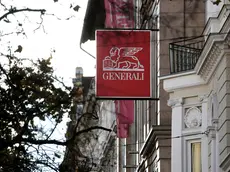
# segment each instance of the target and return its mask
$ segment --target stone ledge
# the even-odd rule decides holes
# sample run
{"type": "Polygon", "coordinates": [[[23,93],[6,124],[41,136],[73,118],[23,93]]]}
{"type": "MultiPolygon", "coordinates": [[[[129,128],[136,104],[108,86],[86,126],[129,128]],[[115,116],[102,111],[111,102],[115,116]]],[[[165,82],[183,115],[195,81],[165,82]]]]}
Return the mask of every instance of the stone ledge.
{"type": "MultiPolygon", "coordinates": [[[[144,158],[148,156],[148,154],[149,154],[154,151],[155,148],[156,150],[156,147],[154,147],[159,139],[170,139],[171,135],[171,126],[169,125],[153,125],[140,151],[140,155],[144,158]]],[[[159,143],[158,147],[162,146],[159,143]]]]}

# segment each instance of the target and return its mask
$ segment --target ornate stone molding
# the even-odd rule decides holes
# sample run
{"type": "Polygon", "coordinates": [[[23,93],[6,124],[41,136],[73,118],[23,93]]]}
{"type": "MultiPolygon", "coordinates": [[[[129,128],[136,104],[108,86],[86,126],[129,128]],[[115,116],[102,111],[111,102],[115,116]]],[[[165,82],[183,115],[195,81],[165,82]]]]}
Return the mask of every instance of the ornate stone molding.
{"type": "Polygon", "coordinates": [[[201,113],[202,114],[201,110],[197,107],[192,107],[187,110],[186,111],[184,117],[184,121],[186,128],[197,128],[201,126],[202,124],[202,117],[201,113]]]}
{"type": "Polygon", "coordinates": [[[206,40],[205,45],[194,70],[198,72],[196,73],[201,76],[201,78],[205,80],[206,82],[207,83],[211,77],[214,71],[222,57],[222,56],[226,51],[230,52],[229,49],[229,34],[225,34],[230,32],[230,4],[225,4],[220,12],[220,13],[217,18],[214,18],[210,19],[205,28],[206,32],[205,33],[212,28],[214,29],[213,31],[219,34],[209,34],[209,35],[206,40]]]}
{"type": "Polygon", "coordinates": [[[203,64],[202,68],[201,68],[199,73],[200,73],[201,76],[206,82],[207,80],[212,74],[219,61],[221,57],[221,51],[222,53],[220,45],[216,43],[214,43],[211,47],[211,48],[208,53],[206,57],[206,59],[204,63],[203,64]]]}
{"type": "Polygon", "coordinates": [[[206,131],[206,135],[211,139],[217,138],[216,137],[216,130],[215,126],[208,126],[206,131]]]}
{"type": "Polygon", "coordinates": [[[167,103],[167,105],[173,107],[177,106],[181,106],[184,102],[183,103],[183,98],[180,98],[176,99],[169,99],[167,103]]]}

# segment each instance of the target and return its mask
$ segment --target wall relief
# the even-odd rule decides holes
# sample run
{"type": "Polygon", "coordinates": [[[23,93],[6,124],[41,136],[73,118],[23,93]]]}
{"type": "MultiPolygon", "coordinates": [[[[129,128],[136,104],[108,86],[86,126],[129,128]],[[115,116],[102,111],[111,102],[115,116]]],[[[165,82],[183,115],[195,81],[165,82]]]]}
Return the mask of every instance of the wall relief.
{"type": "Polygon", "coordinates": [[[202,116],[201,107],[193,107],[185,109],[185,113],[184,118],[185,128],[197,128],[201,126],[202,124],[202,116]]]}

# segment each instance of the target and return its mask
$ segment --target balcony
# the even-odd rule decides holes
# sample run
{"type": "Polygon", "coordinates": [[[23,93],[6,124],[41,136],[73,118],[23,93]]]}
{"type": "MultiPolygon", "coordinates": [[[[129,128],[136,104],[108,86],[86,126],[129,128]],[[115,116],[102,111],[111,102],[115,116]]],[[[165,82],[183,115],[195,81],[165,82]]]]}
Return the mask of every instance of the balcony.
{"type": "Polygon", "coordinates": [[[175,42],[169,44],[169,48],[170,68],[170,73],[173,74],[181,72],[189,71],[194,69],[197,62],[202,51],[204,44],[204,37],[196,37],[196,38],[175,42]]]}

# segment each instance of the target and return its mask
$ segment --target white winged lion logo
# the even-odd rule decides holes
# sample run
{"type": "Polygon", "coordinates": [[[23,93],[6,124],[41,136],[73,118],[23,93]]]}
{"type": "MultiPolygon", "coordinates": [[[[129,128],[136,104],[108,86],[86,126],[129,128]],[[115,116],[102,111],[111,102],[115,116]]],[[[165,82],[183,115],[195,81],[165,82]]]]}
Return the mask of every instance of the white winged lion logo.
{"type": "Polygon", "coordinates": [[[105,58],[103,61],[103,70],[119,70],[126,71],[124,70],[140,71],[144,71],[144,66],[140,63],[139,59],[135,56],[134,55],[138,52],[142,50],[144,48],[138,47],[125,47],[117,48],[119,47],[114,47],[110,49],[110,55],[105,57],[105,58]]]}

